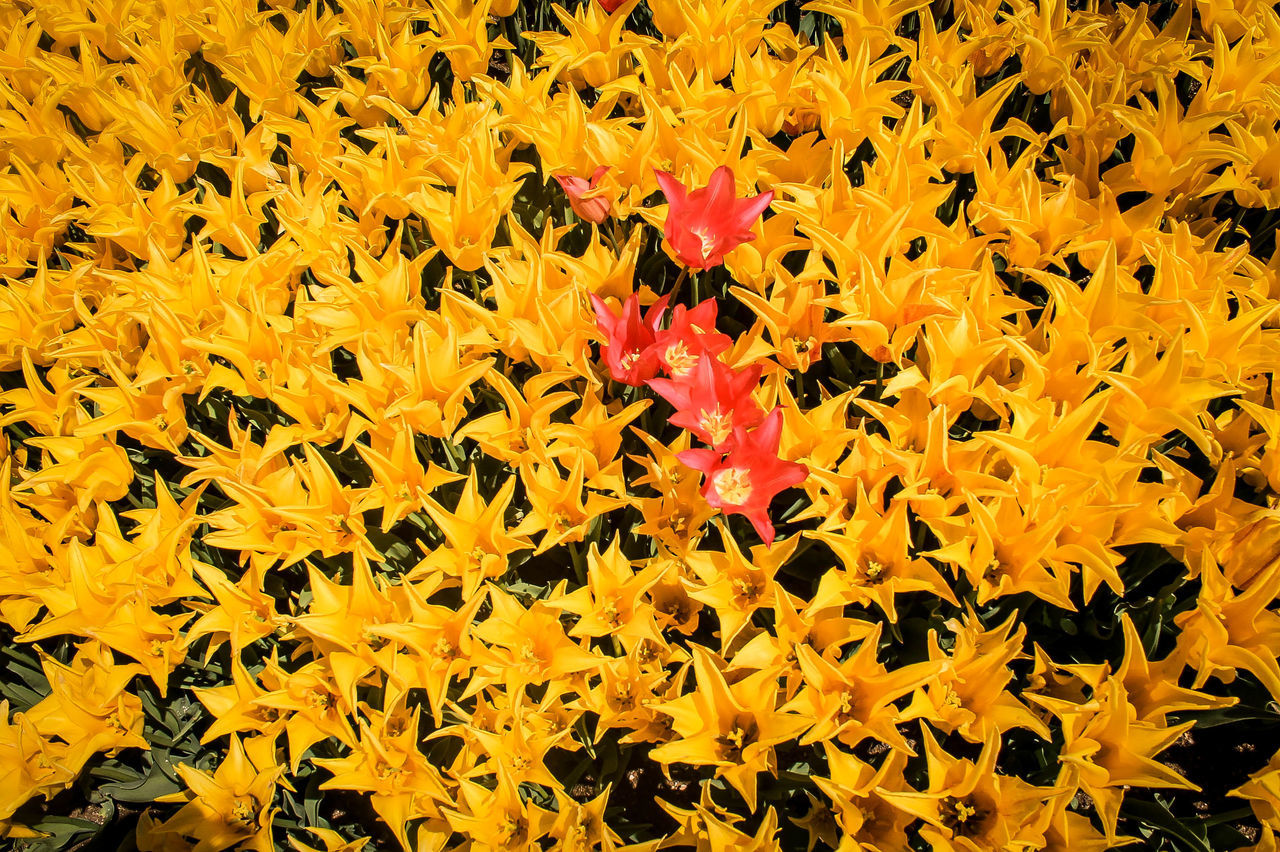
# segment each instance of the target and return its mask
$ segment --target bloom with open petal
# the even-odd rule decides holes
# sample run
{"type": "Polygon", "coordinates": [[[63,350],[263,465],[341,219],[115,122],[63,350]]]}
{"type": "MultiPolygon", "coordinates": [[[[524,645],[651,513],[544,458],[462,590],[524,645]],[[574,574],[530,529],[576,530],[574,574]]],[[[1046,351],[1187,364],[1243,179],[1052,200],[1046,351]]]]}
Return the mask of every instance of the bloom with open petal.
{"type": "Polygon", "coordinates": [[[779,492],[803,482],[808,476],[808,469],[802,464],[782,460],[777,455],[781,430],[781,409],[775,408],[764,420],[760,427],[750,432],[741,427],[735,428],[732,448],[725,457],[713,450],[697,449],[687,450],[677,455],[681,461],[705,475],[703,494],[708,504],[730,514],[744,514],[767,545],[771,545],[775,537],[775,532],[768,515],[770,501],[779,492]]]}
{"type": "Polygon", "coordinates": [[[732,341],[727,335],[714,331],[718,305],[715,299],[711,298],[703,301],[691,309],[679,304],[674,307],[670,327],[656,331],[653,347],[662,368],[674,379],[679,380],[690,374],[703,355],[715,356],[730,348],[732,341]]]}
{"type": "Polygon", "coordinates": [[[667,296],[658,299],[641,317],[638,295],[633,293],[623,305],[620,314],[615,315],[606,302],[595,294],[589,294],[597,317],[597,324],[608,340],[602,347],[602,354],[609,367],[612,378],[627,385],[640,386],[657,374],[659,362],[657,352],[651,348],[667,305],[667,296]]]}
{"type": "Polygon", "coordinates": [[[690,191],[670,173],[655,169],[659,185],[670,204],[663,232],[678,260],[691,269],[711,268],[722,264],[724,254],[741,244],[756,238],[749,228],[773,200],[774,193],[769,191],[750,198],[735,198],[735,184],[733,172],[726,166],[720,166],[712,174],[707,186],[690,191]]]}
{"type": "Polygon", "coordinates": [[[752,428],[763,420],[763,412],[751,395],[759,380],[761,369],[757,364],[741,371],[734,370],[715,358],[701,357],[687,375],[678,380],[650,379],[649,386],[676,408],[676,413],[670,417],[670,423],[688,429],[700,439],[722,452],[728,449],[737,428],[752,428]]]}

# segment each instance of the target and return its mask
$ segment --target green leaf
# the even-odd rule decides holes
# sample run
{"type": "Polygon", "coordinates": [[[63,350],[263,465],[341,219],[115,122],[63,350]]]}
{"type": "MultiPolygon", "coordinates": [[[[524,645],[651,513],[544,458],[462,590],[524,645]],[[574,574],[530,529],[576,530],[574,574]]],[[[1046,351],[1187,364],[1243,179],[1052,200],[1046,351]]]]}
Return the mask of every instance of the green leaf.
{"type": "Polygon", "coordinates": [[[1158,830],[1173,848],[1181,852],[1214,852],[1203,832],[1203,825],[1196,819],[1195,830],[1184,820],[1179,819],[1163,804],[1157,800],[1149,801],[1127,798],[1121,808],[1121,816],[1132,819],[1145,826],[1158,830]]]}
{"type": "Polygon", "coordinates": [[[71,817],[55,816],[45,816],[29,827],[40,832],[46,837],[18,841],[14,852],[59,852],[70,847],[74,839],[84,834],[96,834],[102,830],[102,825],[93,821],[71,817]]]}
{"type": "Polygon", "coordinates": [[[121,782],[104,784],[99,787],[100,792],[117,802],[140,803],[151,803],[160,797],[180,791],[183,787],[164,771],[168,766],[167,761],[155,760],[146,777],[139,778],[132,783],[121,782]]]}

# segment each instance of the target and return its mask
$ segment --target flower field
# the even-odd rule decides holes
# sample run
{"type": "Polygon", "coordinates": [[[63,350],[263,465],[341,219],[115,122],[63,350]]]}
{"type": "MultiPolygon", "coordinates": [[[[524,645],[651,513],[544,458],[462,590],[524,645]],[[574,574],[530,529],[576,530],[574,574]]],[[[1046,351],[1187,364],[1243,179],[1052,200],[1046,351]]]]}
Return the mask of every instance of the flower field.
{"type": "Polygon", "coordinates": [[[1267,2],[1059,0],[480,0],[0,0],[0,845],[24,852],[728,850],[1275,852],[1280,824],[1280,427],[1280,16],[1267,2]]]}

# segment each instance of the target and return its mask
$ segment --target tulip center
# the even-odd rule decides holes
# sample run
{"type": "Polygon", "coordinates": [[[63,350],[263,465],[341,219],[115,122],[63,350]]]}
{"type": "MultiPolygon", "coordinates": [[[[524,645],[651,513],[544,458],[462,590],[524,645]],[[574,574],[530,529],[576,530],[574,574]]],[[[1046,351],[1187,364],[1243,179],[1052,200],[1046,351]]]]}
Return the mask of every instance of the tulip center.
{"type": "Polygon", "coordinates": [[[517,664],[522,673],[529,675],[537,675],[544,667],[544,663],[533,642],[526,639],[521,646],[517,658],[517,664]]]}
{"type": "Polygon", "coordinates": [[[718,404],[710,411],[701,409],[698,425],[709,437],[712,445],[720,445],[731,435],[733,422],[732,413],[727,413],[718,404]]]}
{"type": "Polygon", "coordinates": [[[307,704],[312,708],[321,711],[325,711],[331,708],[333,704],[332,699],[330,695],[320,690],[312,689],[307,692],[305,698],[307,704]]]}
{"type": "Polygon", "coordinates": [[[690,352],[684,341],[677,341],[666,348],[664,357],[672,377],[679,378],[688,375],[698,363],[699,356],[695,353],[690,352]]]}
{"type": "Polygon", "coordinates": [[[432,653],[438,660],[452,661],[456,656],[458,650],[446,637],[442,636],[437,638],[432,648],[432,653]]]}
{"type": "Polygon", "coordinates": [[[716,472],[712,477],[712,482],[722,502],[732,505],[742,506],[747,502],[752,492],[752,487],[749,473],[746,469],[738,467],[729,467],[716,472]]]}
{"type": "Polygon", "coordinates": [[[884,580],[887,568],[877,560],[871,559],[866,562],[862,579],[866,582],[872,584],[877,584],[884,580]]]}
{"type": "Polygon", "coordinates": [[[639,349],[630,349],[620,358],[620,365],[623,370],[631,370],[637,363],[641,354],[639,349]]]}
{"type": "Polygon", "coordinates": [[[735,762],[742,761],[742,752],[745,746],[756,742],[759,733],[755,718],[746,714],[739,714],[735,719],[731,729],[716,739],[716,743],[721,747],[725,759],[735,762]]]}
{"type": "Polygon", "coordinates": [[[942,824],[951,830],[954,834],[963,836],[976,834],[985,816],[984,812],[968,797],[961,798],[948,796],[942,799],[939,810],[942,824]]]}
{"type": "Polygon", "coordinates": [[[515,841],[522,832],[524,827],[522,820],[508,813],[503,815],[497,826],[498,839],[504,843],[509,843],[515,841]]]}
{"type": "Polygon", "coordinates": [[[608,625],[615,628],[621,625],[622,619],[621,613],[618,607],[619,601],[617,596],[611,596],[606,603],[601,612],[602,617],[608,625]]]}
{"type": "Polygon", "coordinates": [[[253,801],[246,797],[237,797],[233,800],[230,812],[231,822],[234,824],[247,825],[251,824],[255,821],[257,816],[253,801]]]}
{"type": "Polygon", "coordinates": [[[716,245],[717,240],[705,229],[696,229],[692,232],[699,238],[701,245],[701,253],[704,261],[710,258],[716,245]]]}
{"type": "Polygon", "coordinates": [[[740,599],[743,604],[750,605],[754,604],[758,601],[762,591],[761,586],[752,578],[735,578],[730,582],[736,598],[740,599]]]}

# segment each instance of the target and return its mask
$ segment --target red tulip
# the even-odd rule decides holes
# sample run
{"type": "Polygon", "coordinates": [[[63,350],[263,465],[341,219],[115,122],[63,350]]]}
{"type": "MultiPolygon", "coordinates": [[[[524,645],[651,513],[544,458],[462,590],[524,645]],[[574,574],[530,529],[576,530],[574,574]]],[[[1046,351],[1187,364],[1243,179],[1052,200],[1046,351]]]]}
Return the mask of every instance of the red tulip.
{"type": "Polygon", "coordinates": [[[726,335],[714,331],[718,304],[713,298],[705,300],[691,310],[680,304],[674,308],[670,328],[656,331],[654,347],[662,367],[668,375],[677,380],[688,376],[703,356],[715,357],[730,347],[733,341],[726,335]]]}
{"type": "Polygon", "coordinates": [[[567,175],[553,175],[568,197],[573,210],[581,219],[599,225],[609,217],[611,206],[609,199],[600,194],[597,189],[600,178],[609,170],[609,166],[599,166],[593,173],[589,180],[567,175]]]}
{"type": "Polygon", "coordinates": [[[599,0],[600,4],[606,12],[611,14],[623,5],[628,0],[599,0]]]}
{"type": "Polygon", "coordinates": [[[708,186],[690,191],[671,174],[655,169],[659,184],[669,203],[669,209],[664,229],[664,235],[680,262],[693,269],[703,269],[721,265],[724,254],[741,244],[755,239],[750,227],[772,201],[774,194],[772,190],[751,198],[736,199],[734,175],[728,167],[720,166],[712,173],[708,186]]]}
{"type": "Polygon", "coordinates": [[[658,374],[659,356],[653,347],[656,333],[667,305],[668,297],[664,296],[655,302],[641,318],[638,295],[634,293],[623,304],[620,315],[615,315],[604,300],[594,294],[590,296],[597,318],[597,325],[608,340],[602,347],[602,354],[609,367],[612,378],[629,385],[640,386],[658,374]]]}
{"type": "Polygon", "coordinates": [[[759,428],[749,432],[741,427],[735,427],[732,448],[725,457],[715,450],[691,449],[678,453],[677,458],[686,465],[705,474],[705,483],[702,492],[709,505],[729,514],[742,514],[749,520],[766,545],[774,543],[775,531],[768,515],[769,504],[779,492],[804,482],[808,475],[807,468],[802,464],[782,460],[778,456],[781,428],[781,409],[775,408],[763,421],[759,428]]]}
{"type": "Polygon", "coordinates": [[[690,430],[701,440],[722,451],[726,450],[737,429],[755,426],[763,420],[763,412],[751,396],[762,371],[758,364],[741,371],[735,371],[714,357],[702,357],[688,375],[679,380],[651,379],[648,385],[671,403],[678,411],[668,420],[673,424],[690,430]]]}

